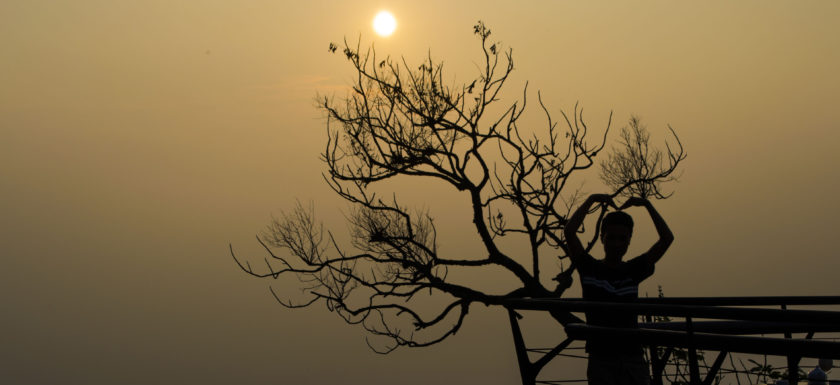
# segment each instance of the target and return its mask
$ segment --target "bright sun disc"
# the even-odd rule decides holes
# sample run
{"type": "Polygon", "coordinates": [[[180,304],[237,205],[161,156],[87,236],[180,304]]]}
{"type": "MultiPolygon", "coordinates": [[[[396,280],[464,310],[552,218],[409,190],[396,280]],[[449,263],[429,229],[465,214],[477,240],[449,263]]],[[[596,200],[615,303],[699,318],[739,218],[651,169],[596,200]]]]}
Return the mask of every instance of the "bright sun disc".
{"type": "Polygon", "coordinates": [[[393,33],[396,28],[396,20],[390,12],[386,11],[380,11],[375,17],[373,21],[373,27],[377,34],[384,36],[389,36],[393,33]]]}

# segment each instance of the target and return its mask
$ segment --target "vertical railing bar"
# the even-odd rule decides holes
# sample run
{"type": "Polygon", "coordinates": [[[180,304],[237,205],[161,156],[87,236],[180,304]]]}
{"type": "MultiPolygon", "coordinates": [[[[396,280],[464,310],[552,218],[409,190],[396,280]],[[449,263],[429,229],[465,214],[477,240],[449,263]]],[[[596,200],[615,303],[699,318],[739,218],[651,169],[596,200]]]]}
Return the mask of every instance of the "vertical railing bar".
{"type": "MultiPolygon", "coordinates": [[[[788,370],[788,380],[790,384],[798,384],[798,369],[801,358],[793,355],[787,356],[788,370]]],[[[790,331],[786,331],[783,336],[787,339],[792,339],[792,334],[790,331]]],[[[781,305],[781,310],[787,310],[787,304],[783,303],[781,305]]]]}
{"type": "Polygon", "coordinates": [[[523,385],[535,385],[536,375],[532,371],[532,365],[527,355],[527,350],[525,346],[523,337],[517,320],[518,314],[512,309],[508,307],[509,318],[514,341],[514,344],[520,369],[520,373],[523,385]]]}
{"type": "MultiPolygon", "coordinates": [[[[692,342],[691,346],[689,346],[689,360],[690,378],[690,382],[694,385],[700,385],[701,383],[699,371],[699,366],[697,352],[692,342]]],[[[689,338],[691,341],[694,333],[692,318],[690,317],[686,317],[686,327],[689,338]]]]}
{"type": "MultiPolygon", "coordinates": [[[[660,369],[657,374],[656,368],[661,366],[664,370],[664,365],[660,364],[661,359],[658,355],[658,347],[650,344],[649,349],[649,354],[651,362],[651,381],[652,385],[663,385],[662,372],[660,369]]],[[[652,316],[646,314],[645,319],[647,323],[652,323],[652,316]]]]}

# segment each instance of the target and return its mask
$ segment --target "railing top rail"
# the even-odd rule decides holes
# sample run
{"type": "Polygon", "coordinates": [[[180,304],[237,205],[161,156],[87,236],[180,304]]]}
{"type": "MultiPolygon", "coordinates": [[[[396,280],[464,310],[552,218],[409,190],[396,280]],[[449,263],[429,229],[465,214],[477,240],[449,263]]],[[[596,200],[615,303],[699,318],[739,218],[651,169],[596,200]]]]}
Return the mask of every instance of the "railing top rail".
{"type": "Polygon", "coordinates": [[[836,311],[806,310],[790,310],[755,308],[721,307],[717,306],[635,302],[612,302],[558,299],[541,299],[505,299],[501,304],[513,309],[528,310],[562,310],[574,312],[580,312],[606,310],[617,312],[628,312],[643,315],[681,317],[689,317],[707,319],[721,319],[755,321],[789,322],[822,325],[840,325],[840,312],[836,311]]]}
{"type": "MultiPolygon", "coordinates": [[[[770,306],[793,305],[840,305],[840,296],[739,296],[737,297],[688,297],[638,298],[635,303],[670,304],[696,305],[715,306],[770,306]]],[[[571,298],[561,300],[574,301],[583,301],[584,299],[571,298]]]]}
{"type": "Polygon", "coordinates": [[[661,330],[614,328],[599,327],[582,324],[571,324],[564,327],[570,338],[587,340],[596,339],[614,340],[619,339],[632,341],[659,346],[689,347],[709,350],[786,356],[792,354],[803,357],[840,359],[840,343],[834,342],[807,340],[758,337],[734,336],[705,333],[699,333],[689,334],[680,332],[661,330]]]}
{"type": "MultiPolygon", "coordinates": [[[[690,329],[695,332],[700,332],[721,334],[728,335],[748,335],[771,334],[794,333],[807,333],[811,332],[818,333],[833,333],[840,332],[840,324],[835,324],[831,325],[825,324],[797,323],[755,321],[692,321],[690,329]]],[[[645,329],[680,331],[685,331],[689,330],[689,324],[684,321],[667,321],[665,322],[640,322],[638,326],[645,329]]]]}

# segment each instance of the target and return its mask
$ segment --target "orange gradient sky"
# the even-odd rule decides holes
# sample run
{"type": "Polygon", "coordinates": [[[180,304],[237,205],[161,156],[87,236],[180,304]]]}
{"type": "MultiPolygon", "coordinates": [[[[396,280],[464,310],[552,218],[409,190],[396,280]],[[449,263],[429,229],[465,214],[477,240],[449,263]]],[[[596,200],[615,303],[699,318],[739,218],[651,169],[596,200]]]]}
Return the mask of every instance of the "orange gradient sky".
{"type": "MultiPolygon", "coordinates": [[[[840,1],[647,1],[327,1],[319,2],[249,1],[5,0],[0,3],[0,201],[1,300],[0,376],[10,384],[116,384],[425,384],[429,383],[508,384],[519,380],[506,313],[498,309],[474,306],[461,332],[435,347],[376,355],[365,346],[363,329],[345,324],[321,306],[295,311],[277,306],[263,282],[242,274],[228,255],[229,242],[244,256],[262,256],[255,238],[274,213],[311,198],[329,229],[345,235],[344,208],[321,179],[325,121],[313,104],[316,93],[342,96],[353,75],[341,56],[327,53],[328,43],[360,38],[383,54],[400,55],[417,64],[428,54],[444,60],[452,83],[472,78],[480,55],[471,28],[480,18],[506,47],[513,47],[516,66],[505,101],[517,99],[527,80],[532,102],[537,89],[555,114],[579,101],[597,131],[612,110],[617,129],[634,113],[642,117],[659,143],[671,123],[689,152],[673,198],[655,204],[674,231],[677,240],[640,291],[654,296],[658,284],[671,296],[782,295],[839,295],[840,283],[837,245],[840,145],[840,1]],[[372,17],[383,8],[396,16],[399,28],[387,39],[371,31],[372,17]]],[[[428,209],[437,219],[441,248],[455,254],[476,250],[462,198],[443,186],[409,180],[394,184],[397,191],[423,191],[405,198],[428,209]]],[[[630,253],[645,249],[654,235],[650,221],[642,215],[630,253]]],[[[558,325],[539,324],[537,336],[560,335],[558,325]]],[[[585,191],[599,192],[597,173],[591,173],[585,191]]]]}

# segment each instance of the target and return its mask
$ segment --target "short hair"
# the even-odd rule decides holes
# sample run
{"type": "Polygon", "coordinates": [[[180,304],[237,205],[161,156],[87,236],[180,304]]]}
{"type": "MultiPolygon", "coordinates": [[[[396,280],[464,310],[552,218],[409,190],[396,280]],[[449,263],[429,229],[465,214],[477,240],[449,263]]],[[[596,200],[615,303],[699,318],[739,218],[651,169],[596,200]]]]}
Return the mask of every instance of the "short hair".
{"type": "Polygon", "coordinates": [[[602,234],[603,234],[608,226],[618,225],[628,227],[632,232],[634,224],[631,216],[625,212],[621,211],[615,211],[607,214],[603,219],[601,226],[601,230],[602,234]]]}

